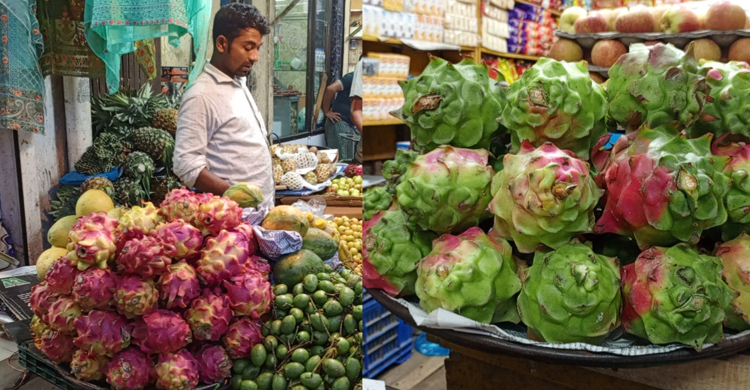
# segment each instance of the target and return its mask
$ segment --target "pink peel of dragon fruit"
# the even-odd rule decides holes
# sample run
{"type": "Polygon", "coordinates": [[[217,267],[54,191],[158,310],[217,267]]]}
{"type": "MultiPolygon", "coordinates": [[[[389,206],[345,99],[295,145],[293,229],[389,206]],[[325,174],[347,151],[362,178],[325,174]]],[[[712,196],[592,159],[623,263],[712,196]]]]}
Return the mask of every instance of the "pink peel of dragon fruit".
{"type": "Polygon", "coordinates": [[[49,287],[53,292],[64,295],[71,293],[74,281],[78,272],[77,268],[72,263],[67,257],[62,257],[52,263],[48,269],[44,280],[46,281],[49,287]]]}
{"type": "Polygon", "coordinates": [[[120,313],[131,319],[149,312],[157,307],[159,293],[153,281],[149,280],[141,280],[140,276],[131,275],[118,279],[117,284],[117,289],[114,297],[115,305],[120,313]]]}
{"type": "Polygon", "coordinates": [[[75,348],[73,340],[73,336],[54,330],[47,330],[41,337],[41,349],[49,359],[56,363],[71,362],[75,348]]]}
{"type": "Polygon", "coordinates": [[[243,234],[247,240],[248,244],[248,254],[251,256],[258,253],[259,248],[252,225],[249,223],[243,222],[231,231],[243,234]]]}
{"type": "Polygon", "coordinates": [[[155,372],[157,377],[156,385],[159,390],[191,390],[197,385],[200,379],[199,368],[199,364],[188,350],[183,349],[175,353],[160,354],[155,368],[155,372]]]}
{"type": "Polygon", "coordinates": [[[87,381],[97,381],[103,379],[109,362],[109,357],[102,355],[97,355],[89,351],[81,349],[74,353],[70,364],[72,373],[79,379],[87,381]]]}
{"type": "Polygon", "coordinates": [[[262,325],[260,321],[251,319],[246,317],[241,318],[236,318],[230,326],[228,333],[223,338],[223,342],[229,355],[234,359],[246,358],[250,357],[251,351],[254,346],[262,342],[264,338],[261,331],[262,325]]]}
{"type": "Polygon", "coordinates": [[[89,214],[78,219],[71,229],[69,236],[69,242],[67,246],[68,253],[67,258],[80,270],[84,270],[93,265],[102,268],[107,268],[107,261],[113,258],[116,252],[115,237],[114,232],[117,226],[117,220],[110,217],[103,212],[89,214]]]}
{"type": "Polygon", "coordinates": [[[724,198],[724,202],[728,215],[727,223],[722,226],[722,240],[729,241],[737,237],[743,232],[750,233],[750,144],[734,142],[724,142],[730,134],[728,133],[716,140],[713,145],[713,155],[732,158],[722,172],[731,179],[732,185],[724,198]]]}
{"type": "Polygon", "coordinates": [[[74,321],[82,315],[82,311],[80,306],[78,303],[68,296],[60,296],[52,303],[46,317],[46,321],[53,330],[68,334],[73,334],[75,331],[74,321]]]}
{"type": "Polygon", "coordinates": [[[268,279],[270,275],[271,271],[271,267],[267,260],[257,255],[254,255],[249,257],[248,261],[245,265],[245,272],[256,272],[261,274],[264,278],[268,279]]]}
{"type": "Polygon", "coordinates": [[[191,259],[198,256],[203,245],[204,238],[200,230],[181,219],[176,219],[167,224],[162,224],[153,231],[152,236],[157,239],[176,248],[176,253],[173,257],[177,260],[186,259],[191,259]]]}
{"type": "Polygon", "coordinates": [[[118,353],[113,356],[108,365],[107,372],[107,382],[116,390],[139,390],[144,388],[150,384],[153,374],[152,359],[136,347],[130,347],[118,353]]]}
{"type": "Polygon", "coordinates": [[[186,308],[192,300],[200,295],[200,284],[195,269],[185,261],[170,265],[166,274],[162,276],[159,282],[160,295],[165,304],[165,307],[169,309],[178,308],[186,308]]]}
{"type": "Polygon", "coordinates": [[[239,226],[241,222],[242,210],[237,203],[225,197],[214,196],[200,203],[199,208],[198,216],[195,221],[196,227],[200,228],[204,235],[209,235],[216,236],[223,230],[230,230],[239,226]]]}
{"type": "Polygon", "coordinates": [[[190,308],[185,312],[184,317],[190,326],[194,336],[197,340],[212,341],[219,341],[222,336],[229,330],[229,325],[233,317],[234,313],[230,306],[229,297],[225,295],[221,295],[222,290],[218,287],[214,289],[204,289],[203,294],[191,302],[190,308]]]}
{"type": "Polygon", "coordinates": [[[202,251],[202,255],[198,262],[197,270],[199,277],[203,283],[210,285],[217,285],[237,274],[243,272],[249,256],[248,241],[244,234],[237,232],[224,230],[220,232],[216,237],[211,237],[207,238],[205,246],[202,251]]]}
{"type": "Polygon", "coordinates": [[[149,354],[156,353],[173,353],[183,348],[192,342],[192,336],[190,327],[179,314],[166,310],[155,310],[144,315],[140,318],[136,320],[132,334],[134,343],[140,346],[142,351],[149,354]]]}
{"type": "Polygon", "coordinates": [[[92,352],[97,355],[102,355],[111,356],[129,346],[131,342],[131,327],[125,318],[112,310],[105,311],[95,310],[87,315],[79,317],[75,321],[75,327],[77,332],[77,336],[74,341],[76,346],[82,349],[92,352]]]}
{"type": "Polygon", "coordinates": [[[723,268],[722,273],[723,279],[730,288],[734,290],[737,294],[731,303],[730,307],[725,308],[726,317],[725,326],[729,328],[741,331],[750,329],[750,236],[743,231],[738,237],[730,241],[717,244],[714,256],[722,260],[723,268]]]}
{"type": "Polygon", "coordinates": [[[134,274],[147,278],[164,274],[172,261],[172,257],[177,253],[176,247],[149,236],[138,239],[134,239],[127,242],[116,260],[117,266],[117,271],[121,273],[134,274]]]}
{"type": "Polygon", "coordinates": [[[269,311],[274,300],[274,296],[271,290],[271,286],[266,277],[259,273],[253,272],[235,275],[230,281],[224,281],[224,286],[227,291],[229,302],[236,316],[248,316],[253,319],[258,319],[263,315],[269,311]]]}
{"type": "Polygon", "coordinates": [[[197,194],[183,187],[171,191],[167,194],[161,204],[160,211],[162,216],[169,222],[180,219],[190,224],[195,224],[196,217],[198,216],[199,207],[200,203],[208,198],[203,194],[197,194]]]}
{"type": "Polygon", "coordinates": [[[208,384],[220,382],[231,375],[231,370],[233,366],[232,360],[223,347],[218,345],[203,345],[194,356],[198,363],[201,381],[208,384]]]}
{"type": "Polygon", "coordinates": [[[47,315],[52,304],[58,299],[58,294],[54,293],[49,287],[46,281],[44,281],[33,287],[31,291],[29,303],[31,308],[35,315],[39,317],[43,322],[47,322],[47,315]]]}
{"type": "Polygon", "coordinates": [[[95,309],[104,310],[108,308],[113,299],[117,284],[116,275],[108,269],[90,268],[85,271],[76,274],[72,290],[72,295],[75,300],[79,302],[83,311],[87,312],[95,309]]]}

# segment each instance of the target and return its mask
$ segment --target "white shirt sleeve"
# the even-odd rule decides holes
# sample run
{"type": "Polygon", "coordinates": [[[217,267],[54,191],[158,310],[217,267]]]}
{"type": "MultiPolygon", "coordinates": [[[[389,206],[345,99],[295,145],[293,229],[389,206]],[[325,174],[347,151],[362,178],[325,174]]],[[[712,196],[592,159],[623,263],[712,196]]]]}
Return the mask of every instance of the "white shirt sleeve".
{"type": "Polygon", "coordinates": [[[350,98],[363,98],[363,62],[361,59],[357,64],[354,71],[351,88],[350,94],[350,98]]]}
{"type": "Polygon", "coordinates": [[[211,109],[208,102],[200,95],[193,95],[184,99],[181,104],[178,116],[173,164],[173,171],[186,186],[193,187],[201,171],[208,166],[206,152],[209,136],[208,132],[212,118],[211,109]]]}

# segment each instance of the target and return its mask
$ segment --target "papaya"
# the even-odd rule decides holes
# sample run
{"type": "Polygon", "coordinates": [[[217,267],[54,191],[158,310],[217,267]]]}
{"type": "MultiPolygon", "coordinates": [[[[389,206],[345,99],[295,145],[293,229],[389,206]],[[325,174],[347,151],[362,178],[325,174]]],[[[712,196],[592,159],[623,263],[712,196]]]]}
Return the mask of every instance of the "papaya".
{"type": "Polygon", "coordinates": [[[239,206],[243,208],[254,208],[261,204],[264,200],[263,194],[260,188],[250,183],[245,182],[241,182],[231,186],[223,195],[238,203],[239,206]]]}
{"type": "Polygon", "coordinates": [[[339,249],[339,245],[337,241],[335,241],[331,235],[324,231],[316,228],[310,228],[307,233],[303,238],[303,244],[302,249],[306,249],[310,250],[316,254],[322,259],[327,260],[334,256],[339,249]]]}
{"type": "Polygon", "coordinates": [[[315,274],[325,272],[325,265],[321,258],[312,251],[306,249],[302,249],[294,253],[284,256],[274,265],[273,274],[275,284],[284,284],[288,286],[293,286],[303,281],[304,277],[310,274],[315,274]]]}
{"type": "Polygon", "coordinates": [[[274,208],[266,215],[261,225],[264,229],[271,230],[277,230],[296,231],[303,237],[307,234],[309,227],[309,220],[301,210],[291,206],[282,205],[274,208]]]}

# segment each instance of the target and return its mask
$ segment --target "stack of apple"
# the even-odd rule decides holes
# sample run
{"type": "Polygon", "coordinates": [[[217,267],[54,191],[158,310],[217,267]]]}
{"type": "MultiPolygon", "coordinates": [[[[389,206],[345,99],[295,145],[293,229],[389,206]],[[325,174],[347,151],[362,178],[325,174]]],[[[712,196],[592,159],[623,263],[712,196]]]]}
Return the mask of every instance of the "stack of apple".
{"type": "Polygon", "coordinates": [[[357,175],[353,177],[340,177],[332,180],[332,184],[328,188],[328,193],[335,193],[341,196],[347,196],[362,197],[362,176],[357,175]]]}
{"type": "MultiPolygon", "coordinates": [[[[559,29],[568,33],[583,34],[608,32],[631,33],[648,33],[652,32],[674,34],[705,30],[717,30],[724,31],[744,29],[750,29],[750,19],[740,5],[739,0],[715,2],[708,7],[697,11],[682,5],[663,5],[655,7],[638,6],[630,8],[605,9],[589,12],[579,7],[572,7],[565,10],[560,17],[559,29]]],[[[551,58],[572,62],[584,59],[597,66],[611,67],[621,55],[628,52],[627,47],[618,40],[610,39],[603,39],[596,42],[590,52],[590,57],[584,55],[584,51],[575,41],[560,38],[552,47],[549,54],[551,58]]],[[[750,61],[750,38],[741,38],[733,43],[723,58],[721,48],[710,38],[695,39],[695,54],[697,58],[713,61],[750,61]]],[[[655,40],[643,42],[647,45],[659,43],[655,40]]]]}

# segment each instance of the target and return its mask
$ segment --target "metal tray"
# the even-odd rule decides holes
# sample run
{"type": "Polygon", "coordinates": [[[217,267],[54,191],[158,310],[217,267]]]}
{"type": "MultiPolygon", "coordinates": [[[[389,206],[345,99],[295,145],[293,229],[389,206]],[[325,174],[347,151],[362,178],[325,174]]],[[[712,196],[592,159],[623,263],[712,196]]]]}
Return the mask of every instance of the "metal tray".
{"type": "Polygon", "coordinates": [[[736,30],[726,31],[706,30],[684,33],[671,34],[658,32],[646,33],[630,33],[610,32],[579,34],[571,33],[560,30],[555,30],[555,35],[559,37],[576,41],[582,47],[588,49],[592,48],[595,43],[600,40],[609,39],[618,40],[626,46],[628,46],[633,43],[643,42],[649,40],[659,40],[666,43],[670,43],[681,49],[689,42],[695,39],[704,38],[709,38],[715,41],[720,47],[724,48],[728,47],[737,40],[744,37],[750,37],[750,30],[736,30]]]}

